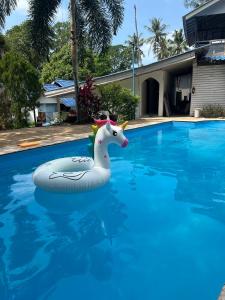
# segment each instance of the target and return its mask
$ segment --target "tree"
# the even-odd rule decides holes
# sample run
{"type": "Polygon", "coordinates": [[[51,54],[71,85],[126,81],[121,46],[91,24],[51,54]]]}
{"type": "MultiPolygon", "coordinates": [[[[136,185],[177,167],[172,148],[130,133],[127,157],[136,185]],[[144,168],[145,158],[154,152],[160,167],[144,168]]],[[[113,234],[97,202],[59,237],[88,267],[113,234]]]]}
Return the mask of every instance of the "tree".
{"type": "MultiPolygon", "coordinates": [[[[78,99],[79,90],[78,81],[79,83],[78,70],[78,55],[79,57],[78,49],[79,41],[83,41],[85,34],[87,34],[89,38],[90,48],[99,51],[105,50],[110,43],[113,35],[114,33],[115,35],[123,20],[123,0],[94,0],[90,1],[86,0],[70,0],[71,24],[71,41],[72,46],[71,48],[72,56],[73,74],[75,86],[75,98],[78,99]]],[[[52,39],[52,32],[50,24],[54,17],[57,9],[61,1],[57,0],[52,1],[46,0],[30,0],[30,7],[31,27],[34,45],[41,53],[45,54],[51,45],[52,39]]]]}
{"type": "MultiPolygon", "coordinates": [[[[130,68],[132,63],[132,52],[131,52],[129,47],[122,45],[117,45],[113,46],[110,46],[106,52],[105,52],[104,56],[108,62],[108,63],[110,66],[110,71],[108,74],[122,71],[126,70],[130,68]]],[[[99,56],[100,61],[101,60],[101,56],[99,56]]]]}
{"type": "Polygon", "coordinates": [[[112,115],[117,115],[119,120],[130,120],[135,118],[135,110],[137,106],[139,98],[137,96],[133,96],[130,90],[122,87],[118,84],[111,84],[99,87],[98,87],[100,94],[100,98],[101,98],[100,102],[101,108],[102,110],[107,111],[112,115]]]}
{"type": "Polygon", "coordinates": [[[184,3],[187,8],[196,8],[205,3],[209,1],[210,0],[184,0],[184,3]]]}
{"type": "Polygon", "coordinates": [[[159,51],[157,55],[158,60],[166,59],[167,58],[173,55],[172,50],[172,48],[170,42],[167,38],[168,37],[163,37],[160,42],[159,51]]]}
{"type": "Polygon", "coordinates": [[[188,50],[188,46],[184,36],[183,31],[182,29],[178,30],[175,30],[172,36],[173,39],[169,41],[171,45],[171,49],[172,55],[177,55],[182,53],[188,50]]]}
{"type": "Polygon", "coordinates": [[[11,107],[11,103],[6,91],[0,87],[0,130],[3,129],[7,129],[12,128],[12,120],[11,107]]]}
{"type": "Polygon", "coordinates": [[[68,22],[57,22],[53,27],[53,43],[51,48],[53,52],[57,52],[61,50],[62,47],[70,43],[70,23],[68,22]]]}
{"type": "Polygon", "coordinates": [[[41,94],[42,90],[37,71],[35,69],[31,64],[17,54],[18,53],[7,52],[4,56],[0,63],[0,82],[3,84],[4,90],[10,100],[12,113],[14,117],[14,121],[15,127],[19,127],[23,126],[26,119],[26,115],[28,110],[33,110],[37,104],[37,101],[41,94]]]}
{"type": "Polygon", "coordinates": [[[150,20],[150,25],[145,27],[151,34],[152,36],[146,40],[150,45],[150,49],[153,49],[153,52],[158,59],[163,58],[161,57],[165,58],[165,52],[166,48],[165,47],[167,43],[166,38],[167,34],[166,31],[167,25],[163,24],[161,19],[153,18],[154,19],[150,20]]]}
{"type": "Polygon", "coordinates": [[[2,58],[4,53],[6,49],[6,45],[5,36],[4,38],[3,34],[0,33],[0,60],[2,58]]]}
{"type": "Polygon", "coordinates": [[[142,37],[142,33],[141,33],[137,36],[138,35],[134,33],[132,36],[128,35],[129,40],[125,42],[125,43],[129,45],[131,53],[134,51],[134,62],[140,66],[142,65],[142,58],[144,57],[144,53],[141,48],[145,43],[145,39],[143,38],[142,37]]]}
{"type": "Polygon", "coordinates": [[[24,22],[19,25],[14,26],[9,30],[6,33],[5,38],[7,46],[8,47],[10,51],[17,53],[31,63],[34,67],[39,68],[45,59],[45,58],[40,56],[37,51],[33,46],[32,44],[32,40],[30,28],[30,22],[29,20],[24,22]]]}
{"type": "MultiPolygon", "coordinates": [[[[83,54],[79,61],[79,77],[81,80],[85,80],[87,76],[99,77],[111,73],[122,71],[130,68],[132,61],[132,55],[130,51],[130,48],[122,45],[115,46],[110,46],[107,51],[103,54],[98,54],[89,49],[84,49],[83,54]]],[[[59,50],[59,51],[52,54],[49,62],[44,64],[41,75],[41,80],[44,84],[44,82],[53,82],[56,78],[69,79],[73,79],[72,60],[70,51],[70,47],[67,43],[66,45],[59,50]]]]}
{"type": "Polygon", "coordinates": [[[53,81],[59,78],[68,80],[72,80],[73,78],[72,63],[70,45],[66,44],[58,51],[57,51],[51,55],[49,62],[45,63],[43,66],[41,73],[41,82],[44,83],[48,83],[53,81]]]}

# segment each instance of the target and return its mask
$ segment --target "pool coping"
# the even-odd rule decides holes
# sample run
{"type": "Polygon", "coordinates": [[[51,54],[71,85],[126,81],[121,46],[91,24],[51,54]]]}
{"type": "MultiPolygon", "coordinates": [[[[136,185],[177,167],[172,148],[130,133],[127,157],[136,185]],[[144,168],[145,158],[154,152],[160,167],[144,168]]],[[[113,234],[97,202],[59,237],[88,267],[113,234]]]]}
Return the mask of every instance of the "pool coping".
{"type": "MultiPolygon", "coordinates": [[[[136,124],[131,124],[127,126],[126,131],[131,131],[135,129],[144,128],[167,123],[178,122],[195,123],[213,121],[225,121],[225,118],[204,118],[182,117],[166,117],[159,120],[157,119],[159,118],[143,118],[143,120],[147,120],[147,122],[140,123],[136,124]]],[[[21,148],[17,145],[2,147],[2,149],[0,149],[0,156],[6,156],[4,155],[14,154],[18,152],[22,152],[31,150],[38,149],[50,146],[66,143],[87,139],[90,134],[93,133],[91,131],[79,134],[75,137],[74,136],[70,138],[61,139],[57,141],[41,141],[41,144],[32,147],[26,148],[21,148]]]]}

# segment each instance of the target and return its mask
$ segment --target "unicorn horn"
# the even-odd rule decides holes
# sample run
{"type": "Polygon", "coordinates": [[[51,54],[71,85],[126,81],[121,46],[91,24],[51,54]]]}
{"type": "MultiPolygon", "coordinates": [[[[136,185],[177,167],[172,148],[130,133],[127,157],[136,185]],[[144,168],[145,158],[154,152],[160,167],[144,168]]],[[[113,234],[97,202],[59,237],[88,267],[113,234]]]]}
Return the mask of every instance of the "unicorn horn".
{"type": "Polygon", "coordinates": [[[92,125],[91,127],[94,134],[95,136],[98,130],[99,129],[97,125],[92,125]]]}
{"type": "Polygon", "coordinates": [[[127,125],[128,125],[128,121],[125,121],[124,123],[120,125],[120,126],[124,131],[127,125]]]}

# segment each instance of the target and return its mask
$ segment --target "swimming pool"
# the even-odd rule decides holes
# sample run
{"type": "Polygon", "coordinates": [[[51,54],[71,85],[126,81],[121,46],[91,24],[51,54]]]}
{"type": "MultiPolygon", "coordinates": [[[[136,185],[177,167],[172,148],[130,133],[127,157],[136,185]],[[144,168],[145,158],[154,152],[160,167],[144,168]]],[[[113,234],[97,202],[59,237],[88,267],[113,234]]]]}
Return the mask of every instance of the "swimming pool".
{"type": "Polygon", "coordinates": [[[87,141],[70,142],[0,157],[1,174],[0,185],[0,300],[68,300],[72,299],[81,300],[160,300],[164,299],[179,300],[216,300],[225,280],[225,121],[212,121],[198,123],[172,122],[125,132],[130,142],[126,150],[115,146],[110,147],[112,178],[106,186],[93,192],[71,195],[56,195],[36,190],[32,182],[32,173],[38,165],[46,161],[64,156],[87,155],[87,141]]]}

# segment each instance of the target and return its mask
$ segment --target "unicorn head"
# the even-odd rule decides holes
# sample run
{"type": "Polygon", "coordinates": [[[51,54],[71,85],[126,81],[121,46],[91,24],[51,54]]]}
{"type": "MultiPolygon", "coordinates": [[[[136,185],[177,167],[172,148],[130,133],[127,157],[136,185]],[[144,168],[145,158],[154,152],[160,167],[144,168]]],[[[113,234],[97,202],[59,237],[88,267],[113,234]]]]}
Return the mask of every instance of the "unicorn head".
{"type": "Polygon", "coordinates": [[[116,122],[109,120],[95,120],[96,125],[100,128],[96,136],[96,141],[100,144],[108,144],[106,145],[113,143],[121,146],[122,147],[126,147],[128,144],[128,140],[124,135],[124,130],[128,123],[129,122],[126,122],[119,126],[117,126],[116,122]]]}
{"type": "Polygon", "coordinates": [[[116,144],[122,147],[126,147],[128,144],[128,140],[124,135],[124,130],[127,125],[128,121],[119,126],[115,122],[108,119],[109,120],[96,120],[95,122],[98,128],[99,128],[96,135],[95,140],[94,152],[95,162],[96,165],[100,165],[104,167],[109,167],[108,145],[111,144],[116,144]]]}

